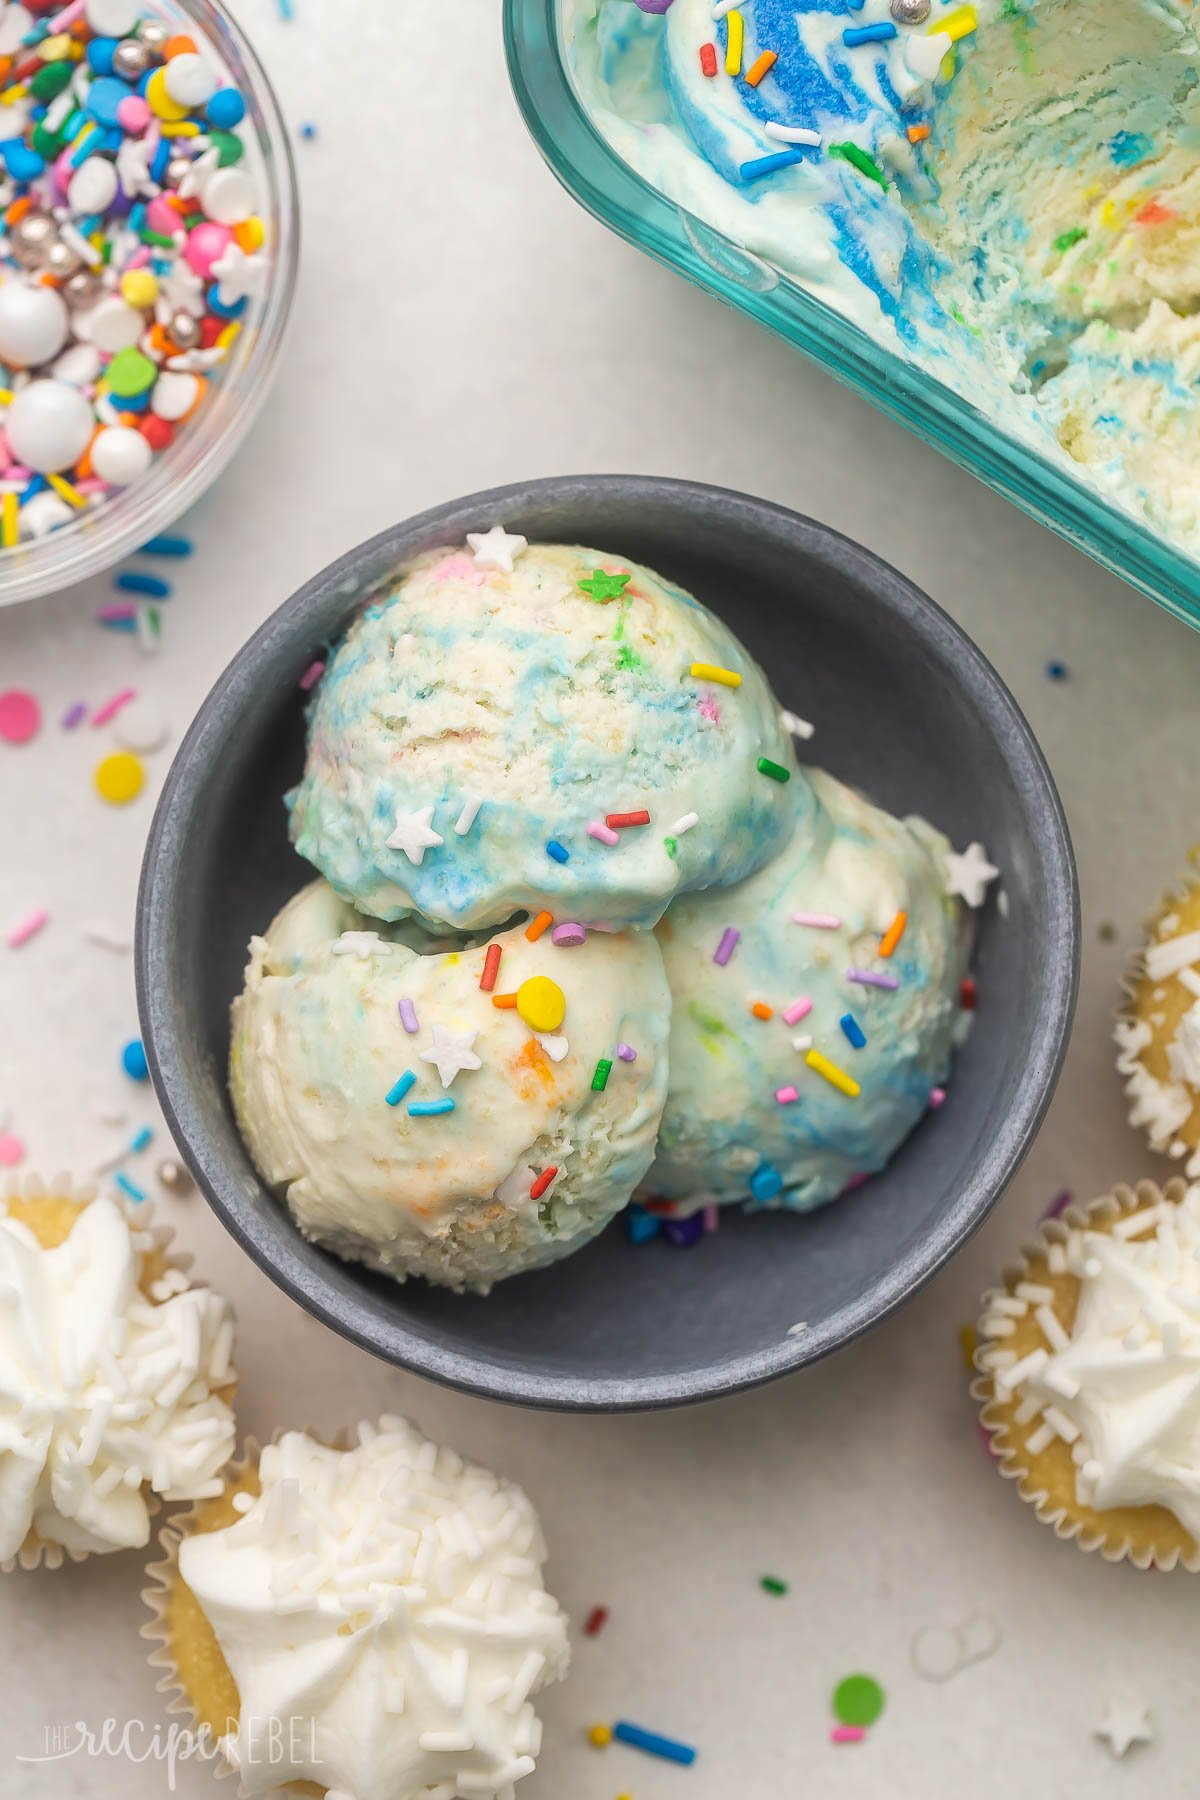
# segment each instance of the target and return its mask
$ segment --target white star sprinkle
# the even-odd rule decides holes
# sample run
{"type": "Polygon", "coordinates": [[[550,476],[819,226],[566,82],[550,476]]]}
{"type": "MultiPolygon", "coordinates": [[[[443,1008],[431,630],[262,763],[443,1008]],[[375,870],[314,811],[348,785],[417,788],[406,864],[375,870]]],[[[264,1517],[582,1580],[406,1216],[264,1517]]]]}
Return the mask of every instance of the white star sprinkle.
{"type": "Polygon", "coordinates": [[[231,306],[244,298],[262,298],[265,294],[270,268],[269,259],[258,252],[247,256],[235,242],[231,242],[218,260],[212,262],[211,271],[218,283],[218,299],[222,305],[231,306]]]}
{"type": "Polygon", "coordinates": [[[392,833],[386,841],[387,847],[402,850],[412,864],[421,866],[426,848],[442,846],[444,839],[430,827],[434,806],[428,805],[413,811],[397,810],[395,826],[392,833]]]}
{"type": "Polygon", "coordinates": [[[473,553],[476,567],[512,574],[514,558],[527,549],[528,541],[523,535],[507,533],[502,525],[496,525],[486,533],[467,533],[467,542],[473,553]]]}
{"type": "Polygon", "coordinates": [[[963,853],[949,853],[945,856],[946,890],[949,895],[961,897],[971,908],[979,908],[984,902],[988,885],[999,877],[1000,870],[988,861],[983,845],[972,841],[963,853]]]}
{"type": "Polygon", "coordinates": [[[1108,1700],[1103,1718],[1093,1729],[1093,1735],[1105,1740],[1113,1757],[1123,1757],[1134,1743],[1153,1743],[1154,1735],[1148,1711],[1139,1701],[1125,1698],[1108,1700]]]}
{"type": "Polygon", "coordinates": [[[436,1066],[444,1089],[449,1088],[460,1072],[478,1070],[482,1065],[479,1057],[471,1049],[479,1032],[473,1031],[458,1034],[451,1032],[438,1022],[432,1026],[434,1041],[432,1047],[420,1052],[420,1060],[436,1066]]]}
{"type": "Polygon", "coordinates": [[[171,310],[184,311],[195,317],[201,316],[206,311],[204,282],[182,258],[176,258],[168,272],[159,278],[161,295],[165,305],[167,318],[159,321],[166,324],[171,310]]]}
{"type": "Polygon", "coordinates": [[[121,187],[127,196],[132,198],[142,193],[156,194],[160,192],[158,185],[150,177],[149,168],[155,149],[154,143],[149,139],[125,136],[117,152],[115,166],[121,187]]]}
{"type": "Polygon", "coordinates": [[[349,955],[368,960],[376,953],[390,953],[392,946],[380,938],[377,933],[366,931],[346,931],[332,945],[333,955],[349,955]]]}
{"type": "Polygon", "coordinates": [[[183,199],[201,196],[211,176],[216,173],[220,165],[220,151],[214,146],[194,159],[185,175],[178,185],[178,195],[183,199]]]}

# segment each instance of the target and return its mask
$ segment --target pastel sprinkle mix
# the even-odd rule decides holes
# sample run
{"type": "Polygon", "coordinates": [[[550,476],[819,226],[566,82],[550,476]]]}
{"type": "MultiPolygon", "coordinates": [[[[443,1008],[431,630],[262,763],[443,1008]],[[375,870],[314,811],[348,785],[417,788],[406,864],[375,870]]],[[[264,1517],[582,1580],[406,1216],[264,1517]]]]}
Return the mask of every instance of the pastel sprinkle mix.
{"type": "MultiPolygon", "coordinates": [[[[654,1756],[688,1767],[695,1762],[697,1751],[692,1747],[624,1721],[619,1721],[612,1729],[612,1736],[615,1740],[654,1756]]],[[[731,13],[731,20],[740,16],[731,13]]]]}
{"type": "Polygon", "coordinates": [[[782,766],[766,757],[757,758],[756,767],[758,772],[779,783],[787,783],[790,779],[790,772],[782,766]]]}
{"type": "Polygon", "coordinates": [[[775,1100],[782,1105],[787,1105],[796,1102],[799,1097],[798,1089],[793,1085],[788,1085],[775,1090],[775,1100]]]}
{"type": "Polygon", "coordinates": [[[839,1020],[839,1024],[845,1036],[851,1045],[858,1049],[865,1047],[867,1040],[864,1032],[852,1013],[846,1012],[839,1020]]]}
{"type": "Polygon", "coordinates": [[[857,1097],[861,1091],[860,1084],[820,1052],[814,1048],[807,1051],[805,1059],[807,1065],[838,1090],[849,1097],[857,1097]]]}
{"type": "Polygon", "coordinates": [[[136,1203],[144,1202],[147,1197],[146,1192],[135,1183],[123,1171],[118,1171],[113,1178],[116,1184],[127,1196],[131,1200],[136,1203]]]}
{"type": "Polygon", "coordinates": [[[587,826],[587,834],[598,841],[612,847],[619,843],[619,834],[601,821],[591,821],[587,826]]]}
{"type": "Polygon", "coordinates": [[[530,1188],[530,1198],[535,1201],[540,1200],[557,1176],[558,1170],[556,1165],[550,1165],[536,1178],[530,1188]]]}
{"type": "Polygon", "coordinates": [[[558,947],[575,947],[583,945],[586,940],[586,931],[582,924],[574,922],[565,922],[553,928],[552,941],[558,947]]]}
{"type": "Polygon", "coordinates": [[[502,954],[502,946],[498,944],[493,944],[488,947],[485,957],[484,965],[479,984],[482,991],[491,993],[494,989],[502,954]]]}
{"type": "Polygon", "coordinates": [[[799,911],[792,914],[793,922],[798,925],[816,929],[829,930],[835,930],[840,928],[842,924],[842,918],[836,915],[805,911],[799,911]]]}
{"type": "Polygon", "coordinates": [[[30,941],[49,922],[50,914],[46,909],[40,907],[8,931],[7,942],[11,948],[18,948],[30,941]]]}
{"type": "Polygon", "coordinates": [[[764,1575],[760,1580],[760,1587],[766,1592],[774,1596],[782,1597],[789,1591],[787,1582],[780,1578],[768,1575],[764,1575]]]}
{"type": "Polygon", "coordinates": [[[650,814],[648,810],[642,809],[624,813],[611,813],[606,815],[605,822],[610,830],[618,831],[625,828],[648,825],[650,821],[650,814]]]}
{"type": "Polygon", "coordinates": [[[631,1063],[637,1060],[637,1052],[629,1043],[621,1042],[616,1046],[616,1054],[619,1059],[627,1063],[631,1063]]]}
{"type": "Polygon", "coordinates": [[[478,796],[469,795],[464,798],[464,803],[454,827],[455,834],[461,837],[467,834],[475,822],[480,810],[482,802],[478,796]]]}
{"type": "Polygon", "coordinates": [[[597,1061],[591,1084],[592,1091],[600,1092],[605,1090],[612,1068],[612,1063],[610,1059],[602,1058],[597,1061]]]}
{"type": "Polygon", "coordinates": [[[740,939],[741,933],[735,928],[731,926],[725,929],[713,957],[713,962],[722,967],[727,965],[740,939]]]}
{"type": "Polygon", "coordinates": [[[137,689],[126,688],[114,696],[93,714],[91,721],[92,727],[100,727],[106,724],[126,706],[137,699],[137,689]]]}
{"type": "Polygon", "coordinates": [[[756,1002],[752,1004],[751,1009],[753,1016],[762,1021],[769,1021],[773,1016],[773,1009],[765,1003],[761,1002],[756,1002]]]}
{"type": "Polygon", "coordinates": [[[694,678],[735,689],[741,686],[742,674],[707,663],[695,662],[690,665],[689,673],[694,678]]]}
{"type": "Polygon", "coordinates": [[[553,917],[551,913],[544,911],[538,913],[526,928],[525,936],[528,942],[536,942],[553,923],[553,917]]]}
{"type": "Polygon", "coordinates": [[[907,925],[907,913],[902,910],[897,913],[880,942],[878,952],[881,958],[890,958],[899,944],[907,925]]]}
{"type": "Polygon", "coordinates": [[[761,53],[746,72],[745,79],[748,85],[757,87],[777,61],[777,53],[767,49],[761,53]]]}
{"type": "Polygon", "coordinates": [[[583,1630],[585,1635],[594,1637],[601,1631],[609,1616],[609,1610],[606,1606],[600,1605],[593,1608],[589,1613],[584,1623],[583,1630]]]}
{"type": "Polygon", "coordinates": [[[415,1084],[416,1076],[413,1071],[407,1070],[400,1076],[386,1095],[386,1104],[391,1107],[398,1106],[415,1084]]]}
{"type": "Polygon", "coordinates": [[[548,841],[545,847],[547,853],[552,859],[561,864],[569,862],[569,853],[563,845],[554,839],[548,841]]]}
{"type": "Polygon", "coordinates": [[[428,1101],[411,1102],[407,1108],[408,1116],[415,1118],[437,1116],[447,1114],[455,1110],[456,1103],[452,1097],[448,1096],[428,1101]]]}
{"type": "Polygon", "coordinates": [[[690,831],[699,821],[699,814],[693,811],[683,815],[671,826],[671,834],[676,837],[690,831]]]}
{"type": "Polygon", "coordinates": [[[897,990],[900,986],[899,979],[890,975],[851,967],[846,970],[846,980],[861,985],[887,990],[897,990]]]}
{"type": "Polygon", "coordinates": [[[800,996],[795,1000],[782,1012],[783,1022],[789,1026],[793,1026],[805,1017],[811,1012],[813,1004],[812,1000],[805,996],[800,996]]]}
{"type": "Polygon", "coordinates": [[[412,999],[404,997],[398,1003],[398,1008],[400,1019],[405,1031],[411,1035],[415,1035],[420,1028],[418,1019],[412,999]]]}
{"type": "Polygon", "coordinates": [[[318,659],[310,663],[300,677],[298,685],[301,691],[308,692],[315,686],[325,671],[325,664],[323,660],[318,659]]]}

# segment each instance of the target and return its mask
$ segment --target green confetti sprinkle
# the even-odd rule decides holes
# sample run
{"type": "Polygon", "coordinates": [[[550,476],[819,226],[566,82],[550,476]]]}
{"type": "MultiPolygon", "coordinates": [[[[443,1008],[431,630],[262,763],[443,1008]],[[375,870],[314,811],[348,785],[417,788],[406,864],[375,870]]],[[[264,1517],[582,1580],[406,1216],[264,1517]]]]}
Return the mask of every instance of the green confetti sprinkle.
{"type": "Polygon", "coordinates": [[[668,855],[671,859],[675,859],[677,855],[677,841],[673,836],[668,836],[663,839],[665,849],[668,855]]]}
{"type": "Polygon", "coordinates": [[[780,1578],[768,1575],[764,1575],[760,1581],[760,1586],[766,1592],[775,1596],[782,1597],[788,1593],[788,1583],[780,1578]]]}
{"type": "Polygon", "coordinates": [[[885,1700],[883,1689],[875,1679],[866,1674],[856,1673],[843,1678],[835,1688],[832,1699],[834,1715],[842,1725],[868,1727],[877,1721],[883,1712],[885,1700]]]}
{"type": "Polygon", "coordinates": [[[790,780],[790,772],[784,767],[765,757],[759,757],[756,766],[758,771],[776,782],[785,783],[790,780]]]}
{"type": "Polygon", "coordinates": [[[640,670],[643,666],[641,658],[630,644],[622,644],[618,651],[616,662],[619,670],[629,672],[640,670]]]}
{"type": "Polygon", "coordinates": [[[604,603],[621,598],[631,578],[631,574],[610,575],[598,568],[593,570],[591,578],[579,578],[577,585],[595,602],[604,603]]]}
{"type": "Polygon", "coordinates": [[[851,142],[841,142],[828,146],[827,154],[831,157],[846,161],[867,178],[875,182],[886,190],[890,185],[880,165],[865,151],[851,142]]]}
{"type": "Polygon", "coordinates": [[[612,1067],[611,1059],[600,1058],[598,1062],[590,1085],[593,1091],[601,1092],[605,1090],[612,1067]]]}
{"type": "Polygon", "coordinates": [[[1060,254],[1068,251],[1076,244],[1087,238],[1088,232],[1086,228],[1075,227],[1059,235],[1054,241],[1054,247],[1060,254]]]}

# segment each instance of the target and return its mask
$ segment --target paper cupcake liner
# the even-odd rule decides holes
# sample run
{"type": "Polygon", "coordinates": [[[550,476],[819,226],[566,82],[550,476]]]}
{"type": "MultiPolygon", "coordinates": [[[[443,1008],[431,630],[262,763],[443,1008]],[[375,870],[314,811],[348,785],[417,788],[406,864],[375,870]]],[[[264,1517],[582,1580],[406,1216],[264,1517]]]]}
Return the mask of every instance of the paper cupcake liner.
{"type": "Polygon", "coordinates": [[[1153,1152],[1182,1163],[1184,1172],[1191,1180],[1200,1177],[1200,1143],[1195,1148],[1179,1138],[1170,1123],[1169,1087],[1151,1075],[1140,1058],[1145,1045],[1144,1024],[1135,1012],[1139,986],[1150,978],[1146,955],[1152,944],[1151,932],[1176,906],[1181,906],[1200,893],[1200,862],[1168,888],[1143,922],[1143,941],[1126,952],[1126,967],[1120,981],[1124,998],[1115,1017],[1116,1067],[1123,1081],[1131,1127],[1142,1133],[1153,1152]]]}
{"type": "MultiPolygon", "coordinates": [[[[988,1290],[983,1299],[974,1364],[977,1374],[969,1390],[980,1406],[980,1422],[1001,1475],[1014,1483],[1020,1496],[1058,1537],[1111,1562],[1129,1561],[1142,1571],[1154,1567],[1166,1572],[1179,1565],[1192,1573],[1200,1572],[1200,1547],[1168,1510],[1159,1506],[1126,1507],[1103,1511],[1051,1495],[1030,1466],[1050,1446],[1029,1453],[1029,1445],[1012,1439],[1013,1409],[1011,1401],[997,1401],[993,1371],[1003,1365],[996,1359],[1013,1355],[996,1324],[1008,1315],[996,1303],[1012,1299],[1018,1284],[1035,1278],[1034,1263],[1044,1265],[1053,1246],[1065,1247],[1074,1232],[1110,1225],[1121,1217],[1166,1202],[1179,1204],[1189,1185],[1177,1177],[1162,1187],[1147,1179],[1132,1188],[1122,1184],[1090,1204],[1071,1204],[1059,1218],[1045,1220],[1037,1237],[1022,1245],[1019,1259],[1003,1267],[1001,1285],[988,1290]],[[1164,1521],[1171,1522],[1169,1535],[1185,1541],[1163,1545],[1164,1521]],[[1140,1532],[1128,1523],[1131,1514],[1143,1526],[1140,1532]]],[[[1068,1273],[1065,1278],[1079,1286],[1079,1278],[1068,1273]]]]}
{"type": "MultiPolygon", "coordinates": [[[[171,1226],[153,1223],[153,1201],[135,1203],[114,1195],[113,1201],[140,1233],[148,1235],[152,1242],[142,1252],[144,1259],[152,1259],[148,1276],[145,1269],[143,1291],[150,1300],[165,1299],[168,1294],[154,1291],[172,1270],[178,1278],[188,1276],[194,1260],[190,1253],[170,1249],[174,1234],[171,1226]]],[[[48,1198],[61,1199],[71,1204],[85,1205],[98,1198],[99,1190],[95,1180],[78,1180],[63,1172],[48,1180],[36,1173],[25,1173],[0,1185],[0,1216],[13,1199],[34,1202],[48,1198]]],[[[78,1564],[101,1552],[72,1550],[58,1544],[44,1541],[32,1534],[14,1557],[0,1561],[0,1573],[5,1574],[18,1570],[58,1569],[68,1562],[78,1564]]],[[[152,1521],[162,1512],[163,1503],[159,1495],[144,1486],[143,1498],[152,1521]]],[[[232,1398],[236,1388],[236,1376],[222,1392],[232,1398]]]]}

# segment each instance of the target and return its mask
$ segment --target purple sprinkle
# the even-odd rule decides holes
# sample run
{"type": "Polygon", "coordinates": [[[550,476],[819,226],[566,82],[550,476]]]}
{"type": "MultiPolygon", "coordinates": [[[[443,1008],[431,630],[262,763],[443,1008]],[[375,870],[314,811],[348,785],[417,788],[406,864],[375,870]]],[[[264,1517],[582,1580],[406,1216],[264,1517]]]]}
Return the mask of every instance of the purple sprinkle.
{"type": "Polygon", "coordinates": [[[308,666],[300,677],[298,685],[301,690],[307,692],[313,688],[324,672],[326,666],[323,660],[317,659],[308,666]]]}
{"type": "Polygon", "coordinates": [[[696,1243],[704,1233],[703,1213],[696,1213],[683,1220],[665,1219],[662,1224],[663,1235],[676,1247],[687,1247],[696,1243]]]}
{"type": "Polygon", "coordinates": [[[947,1097],[945,1088],[935,1087],[930,1090],[928,1098],[928,1105],[931,1110],[937,1110],[943,1105],[947,1097]]]}
{"type": "Polygon", "coordinates": [[[637,1060],[637,1052],[633,1047],[626,1043],[622,1042],[617,1045],[616,1053],[619,1059],[625,1062],[631,1063],[637,1060]]]}
{"type": "Polygon", "coordinates": [[[727,965],[740,939],[741,933],[731,926],[725,929],[713,957],[713,962],[722,967],[727,965]]]}
{"type": "Polygon", "coordinates": [[[1051,1202],[1041,1215],[1039,1222],[1058,1218],[1072,1202],[1074,1193],[1070,1190],[1062,1190],[1051,1202]]]}
{"type": "Polygon", "coordinates": [[[87,714],[87,705],[82,702],[75,702],[62,717],[61,726],[63,730],[74,730],[83,720],[87,714]]]}
{"type": "Polygon", "coordinates": [[[565,922],[553,928],[552,935],[552,942],[556,945],[562,947],[573,947],[582,945],[586,939],[586,931],[583,925],[575,922],[565,922]]]}
{"type": "Polygon", "coordinates": [[[398,1006],[401,1021],[406,1032],[411,1035],[416,1034],[420,1028],[416,1012],[412,1000],[406,997],[399,1001],[398,1006]]]}
{"type": "Polygon", "coordinates": [[[900,985],[899,979],[893,976],[849,967],[846,971],[846,980],[862,985],[895,991],[900,985]]]}
{"type": "Polygon", "coordinates": [[[710,1233],[717,1230],[719,1226],[719,1206],[714,1203],[708,1203],[702,1210],[701,1215],[704,1233],[710,1233]]]}

